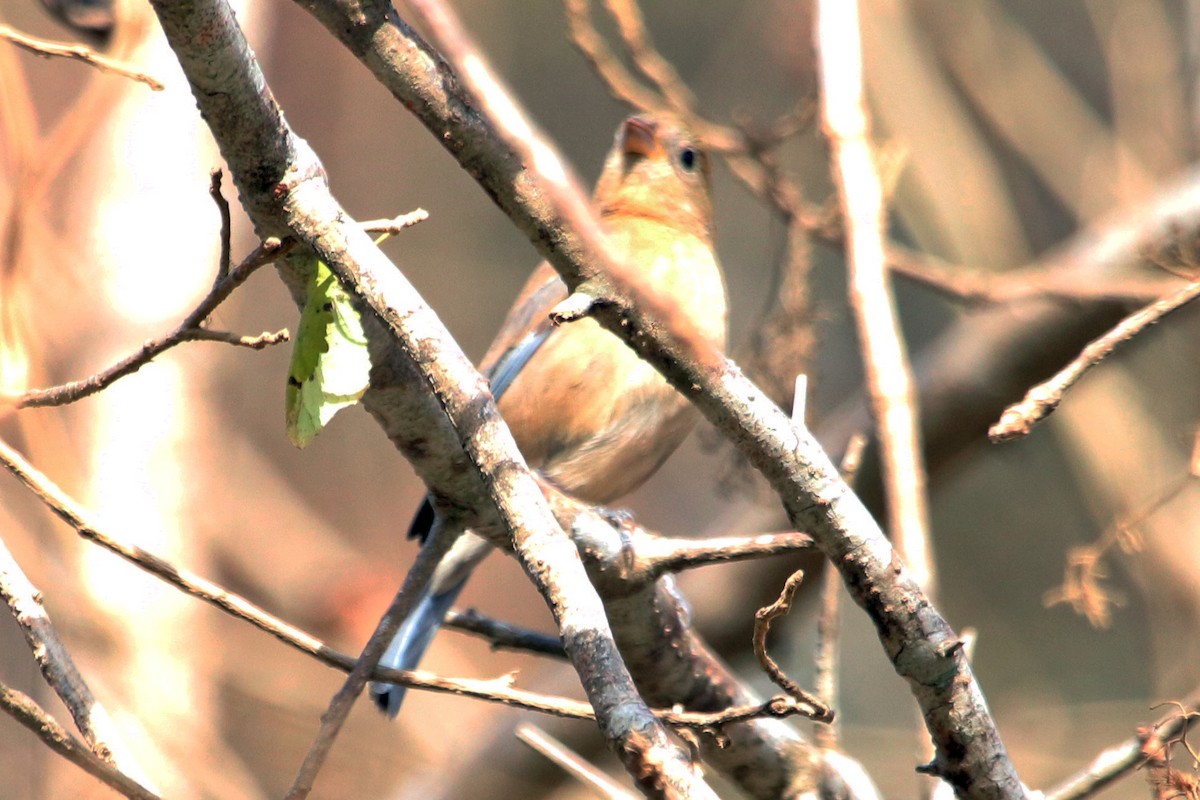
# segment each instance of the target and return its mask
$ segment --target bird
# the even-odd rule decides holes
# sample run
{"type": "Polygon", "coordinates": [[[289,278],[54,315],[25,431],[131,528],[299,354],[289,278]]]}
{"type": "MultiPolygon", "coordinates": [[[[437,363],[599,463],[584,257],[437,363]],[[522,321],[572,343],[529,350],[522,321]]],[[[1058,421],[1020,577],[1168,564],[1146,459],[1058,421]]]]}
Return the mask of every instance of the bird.
{"type": "MultiPolygon", "coordinates": [[[[589,318],[554,327],[549,312],[569,295],[567,286],[545,261],[534,270],[479,365],[527,464],[555,487],[584,502],[604,506],[642,485],[689,434],[696,421],[696,411],[660,374],[617,337],[589,318]]],[[[636,289],[713,347],[724,351],[727,325],[726,288],[713,243],[710,159],[698,140],[678,117],[666,113],[631,115],[620,124],[593,193],[593,204],[612,250],[630,268],[636,289]]],[[[401,626],[380,663],[397,669],[414,670],[474,567],[491,551],[491,545],[468,531],[459,535],[436,569],[423,596],[401,626]]],[[[434,536],[450,535],[427,498],[413,521],[409,534],[427,546],[434,536]]],[[[404,696],[404,687],[379,682],[371,684],[371,696],[382,711],[395,718],[404,696]]]]}

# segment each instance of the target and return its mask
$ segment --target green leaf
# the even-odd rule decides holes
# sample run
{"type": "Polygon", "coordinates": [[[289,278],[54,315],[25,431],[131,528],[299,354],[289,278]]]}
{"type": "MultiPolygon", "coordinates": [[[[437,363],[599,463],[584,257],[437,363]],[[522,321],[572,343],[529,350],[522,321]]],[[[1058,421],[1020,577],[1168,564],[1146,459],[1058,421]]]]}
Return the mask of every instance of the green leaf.
{"type": "Polygon", "coordinates": [[[368,386],[370,363],[365,336],[360,317],[351,304],[349,295],[324,263],[317,261],[295,339],[286,392],[286,412],[287,434],[293,444],[301,448],[309,444],[339,410],[356,404],[368,386]]]}

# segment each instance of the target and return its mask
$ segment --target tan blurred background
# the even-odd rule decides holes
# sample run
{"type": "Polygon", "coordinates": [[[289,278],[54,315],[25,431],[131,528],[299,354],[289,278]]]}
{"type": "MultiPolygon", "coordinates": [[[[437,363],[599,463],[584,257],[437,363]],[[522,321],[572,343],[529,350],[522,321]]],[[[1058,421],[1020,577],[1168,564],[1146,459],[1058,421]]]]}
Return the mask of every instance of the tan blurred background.
{"type": "MultiPolygon", "coordinates": [[[[1084,380],[1051,421],[1023,443],[999,447],[976,441],[940,462],[931,483],[941,608],[953,625],[978,628],[977,673],[1025,782],[1045,788],[1153,716],[1151,703],[1182,696],[1199,684],[1200,494],[1191,483],[1141,525],[1143,552],[1109,554],[1107,585],[1121,601],[1102,631],[1065,606],[1044,608],[1043,596],[1061,583],[1067,549],[1092,542],[1183,478],[1200,411],[1199,311],[1189,309],[1142,337],[1084,380]]],[[[895,201],[895,237],[954,263],[999,269],[1019,266],[1110,210],[1146,199],[1195,158],[1196,3],[1149,0],[865,0],[862,15],[877,133],[906,153],[895,201]]],[[[362,410],[345,413],[305,452],[288,445],[282,425],[287,346],[256,353],[200,342],[178,348],[100,396],[60,410],[29,410],[0,417],[0,433],[119,533],[225,584],[349,652],[359,649],[415,552],[402,536],[423,489],[362,410]]],[[[6,230],[0,309],[12,323],[0,384],[41,386],[89,375],[175,325],[210,284],[219,222],[206,193],[208,169],[219,162],[177,68],[145,19],[150,42],[135,49],[146,69],[169,85],[164,94],[60,60],[42,61],[0,43],[6,109],[19,109],[12,87],[27,81],[37,118],[7,125],[0,205],[6,230]],[[62,173],[33,193],[28,171],[67,156],[62,173]],[[75,130],[46,143],[13,134],[23,128],[45,135],[65,118],[75,130]]],[[[342,676],[95,550],[49,517],[13,480],[0,475],[0,534],[34,582],[84,674],[160,787],[173,798],[279,797],[290,781],[342,676]]],[[[385,246],[470,354],[480,355],[536,257],[532,248],[438,144],[299,8],[286,2],[256,2],[241,16],[289,121],[321,155],[341,202],[362,220],[425,207],[431,218],[385,246]]],[[[412,693],[397,724],[360,702],[317,785],[320,797],[586,796],[557,770],[512,742],[512,727],[531,716],[460,699],[412,693]]],[[[740,113],[767,122],[814,90],[809,3],[658,1],[643,9],[656,40],[716,120],[740,113]]],[[[464,22],[533,116],[590,183],[623,113],[569,42],[561,5],[548,0],[457,2],[464,22]]],[[[912,796],[916,754],[911,696],[891,670],[861,612],[847,607],[842,676],[845,745],[890,796],[912,796]]],[[[717,490],[727,459],[692,439],[629,504],[645,525],[680,536],[777,530],[785,523],[769,499],[717,490]]],[[[722,167],[717,168],[717,241],[732,299],[732,348],[743,346],[768,303],[785,231],[722,167]]],[[[748,652],[753,607],[776,592],[790,564],[711,568],[687,577],[699,624],[747,678],[761,684],[748,652]]],[[[820,339],[812,412],[819,420],[857,392],[860,372],[838,253],[816,247],[816,302],[820,339]]],[[[110,792],[58,758],[6,716],[0,720],[0,798],[108,797],[110,792]]],[[[579,695],[569,669],[443,633],[425,663],[442,674],[490,678],[518,667],[520,686],[579,695]]],[[[550,617],[513,562],[493,557],[461,600],[506,620],[548,629],[550,617]]],[[[216,314],[215,326],[249,334],[296,324],[297,312],[279,281],[264,270],[216,314]]],[[[964,309],[904,283],[898,297],[913,353],[936,339],[964,309]]],[[[0,678],[67,718],[42,681],[16,624],[0,620],[0,678]]],[[[831,192],[819,133],[814,128],[785,145],[781,156],[815,202],[831,192]]],[[[795,611],[778,647],[790,672],[810,682],[814,613],[795,611]]],[[[66,38],[32,0],[0,0],[0,19],[38,36],[66,38]]],[[[548,725],[609,770],[617,767],[584,723],[548,725]]],[[[1145,783],[1132,776],[1106,796],[1144,797],[1145,783]]],[[[235,259],[255,243],[239,218],[235,259]]]]}

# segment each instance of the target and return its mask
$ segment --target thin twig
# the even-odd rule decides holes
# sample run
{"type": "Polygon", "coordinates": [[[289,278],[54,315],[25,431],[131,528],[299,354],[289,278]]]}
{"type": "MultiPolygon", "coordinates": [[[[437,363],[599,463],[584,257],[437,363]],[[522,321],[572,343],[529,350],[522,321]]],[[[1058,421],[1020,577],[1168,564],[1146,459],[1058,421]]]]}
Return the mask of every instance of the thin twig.
{"type": "Polygon", "coordinates": [[[920,449],[916,400],[910,366],[887,273],[883,232],[885,212],[883,191],[869,137],[869,124],[864,97],[862,55],[857,3],[828,0],[818,3],[816,41],[820,67],[823,126],[831,145],[831,158],[847,232],[847,258],[850,277],[850,297],[859,336],[874,422],[880,441],[889,526],[898,550],[916,580],[930,597],[936,596],[933,560],[929,543],[926,480],[920,449]]]}
{"type": "Polygon", "coordinates": [[[516,737],[533,749],[558,765],[601,797],[611,800],[634,800],[637,796],[627,791],[608,776],[541,728],[529,723],[521,723],[515,730],[516,737]]]}
{"type": "Polygon", "coordinates": [[[365,221],[360,223],[361,227],[368,233],[384,234],[386,236],[393,236],[405,229],[425,221],[429,218],[429,213],[424,209],[418,208],[390,219],[381,219],[365,221]]]}
{"type": "Polygon", "coordinates": [[[219,342],[255,350],[262,350],[269,346],[290,342],[290,332],[286,328],[273,332],[267,332],[254,336],[241,335],[230,332],[213,330],[205,328],[197,328],[187,332],[182,336],[182,341],[206,341],[219,342]]]}
{"type": "MultiPolygon", "coordinates": [[[[292,246],[277,239],[269,239],[263,242],[223,279],[219,281],[175,330],[165,336],[148,341],[136,352],[106,369],[87,378],[48,388],[31,390],[10,398],[0,398],[0,403],[10,404],[15,408],[59,406],[75,402],[100,392],[119,379],[134,373],[167,350],[183,342],[211,338],[221,342],[229,339],[205,333],[203,323],[254,271],[282,256],[292,246]]],[[[270,334],[262,339],[264,346],[280,334],[270,334]]],[[[254,347],[250,340],[243,342],[239,339],[238,344],[254,347]]]]}
{"type": "Polygon", "coordinates": [[[161,82],[146,74],[96,52],[84,45],[46,41],[29,36],[7,25],[0,23],[0,37],[23,49],[40,57],[61,57],[81,61],[102,71],[114,73],[144,84],[154,91],[161,91],[166,88],[161,82]]]}
{"type": "Polygon", "coordinates": [[[1147,753],[1155,753],[1182,737],[1197,720],[1200,712],[1200,694],[1193,693],[1189,698],[1181,702],[1176,710],[1163,716],[1154,724],[1140,728],[1134,736],[1101,752],[1083,769],[1054,788],[1045,792],[1045,800],[1083,800],[1094,795],[1135,770],[1145,762],[1147,753]]]}
{"type": "Polygon", "coordinates": [[[1087,345],[1078,357],[1050,379],[1030,389],[1023,400],[1007,408],[996,423],[989,430],[989,438],[994,442],[1010,441],[1027,435],[1033,427],[1055,410],[1062,400],[1064,394],[1083,374],[1106,358],[1116,347],[1200,296],[1200,280],[1196,280],[1170,295],[1150,304],[1124,319],[1109,332],[1087,345]]]}
{"type": "Polygon", "coordinates": [[[461,611],[451,609],[444,621],[444,627],[485,638],[494,650],[510,650],[530,653],[562,659],[567,659],[560,637],[526,629],[504,622],[490,618],[473,609],[461,611]]]}
{"type": "Polygon", "coordinates": [[[216,276],[214,280],[214,287],[228,275],[231,268],[231,258],[232,224],[230,207],[222,192],[223,171],[217,167],[211,171],[209,193],[217,207],[220,220],[220,251],[216,276]]]}
{"type": "Polygon", "coordinates": [[[909,250],[890,243],[887,248],[888,266],[895,275],[931,289],[952,300],[969,304],[1000,304],[1039,299],[1051,299],[1069,302],[1149,302],[1178,287],[1180,280],[1172,277],[1115,278],[1104,280],[1081,281],[1076,276],[1037,267],[1029,267],[1001,272],[984,268],[972,268],[945,264],[930,255],[909,250]]]}
{"type": "Polygon", "coordinates": [[[778,599],[756,613],[753,637],[754,652],[763,668],[771,679],[791,696],[813,706],[819,713],[812,718],[820,722],[830,722],[835,718],[832,709],[821,700],[806,690],[787,675],[767,652],[766,639],[772,621],[776,618],[787,614],[790,610],[794,595],[804,575],[803,570],[798,570],[788,578],[778,599]]]}
{"type": "MultiPolygon", "coordinates": [[[[327,665],[348,673],[357,667],[359,659],[334,649],[315,636],[284,621],[237,594],[207,579],[176,566],[169,561],[98,528],[78,505],[47,477],[31,465],[6,443],[0,440],[0,464],[10,472],[59,518],[76,530],[81,537],[115,554],[184,593],[204,601],[240,620],[247,622],[300,652],[313,656],[327,665]]],[[[426,672],[412,672],[377,667],[367,676],[371,680],[400,684],[410,688],[453,694],[567,718],[594,720],[596,716],[590,705],[584,702],[512,688],[511,676],[490,680],[446,678],[426,672]]],[[[726,725],[762,718],[779,718],[796,715],[811,716],[815,710],[791,698],[779,696],[765,702],[739,705],[713,712],[692,712],[660,709],[651,712],[666,724],[716,732],[726,725]]]]}
{"type": "Polygon", "coordinates": [[[2,540],[0,540],[0,595],[8,604],[31,649],[45,680],[66,706],[85,742],[98,758],[118,770],[144,779],[145,772],[132,761],[127,749],[120,743],[120,734],[108,713],[93,695],[58,635],[43,605],[42,595],[30,581],[2,540]]]}
{"type": "Polygon", "coordinates": [[[136,800],[160,800],[157,795],[97,756],[72,736],[29,697],[20,692],[0,683],[0,708],[37,735],[50,748],[126,797],[136,800]]]}

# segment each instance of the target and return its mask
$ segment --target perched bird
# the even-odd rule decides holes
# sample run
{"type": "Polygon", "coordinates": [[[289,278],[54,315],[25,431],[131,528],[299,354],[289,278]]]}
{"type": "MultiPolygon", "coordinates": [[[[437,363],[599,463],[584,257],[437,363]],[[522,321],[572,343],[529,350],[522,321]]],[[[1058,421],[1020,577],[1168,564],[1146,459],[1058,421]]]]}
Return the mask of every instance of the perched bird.
{"type": "MultiPolygon", "coordinates": [[[[656,371],[616,337],[589,318],[553,328],[547,315],[567,294],[567,287],[545,262],[534,271],[480,365],[526,462],[563,491],[589,503],[607,504],[640,486],[684,439],[695,423],[694,410],[656,371]]],[[[726,298],[722,275],[713,250],[709,160],[683,125],[670,116],[633,116],[621,124],[592,198],[612,247],[635,274],[636,289],[692,327],[697,335],[723,350],[726,333],[726,298]]],[[[491,550],[485,541],[466,531],[439,564],[425,596],[404,623],[380,663],[386,667],[414,669],[475,565],[491,550]]],[[[425,541],[446,533],[427,500],[414,521],[410,535],[425,541]]],[[[399,711],[404,687],[375,683],[370,690],[380,709],[393,716],[399,711]]]]}

